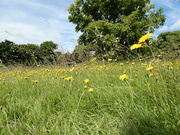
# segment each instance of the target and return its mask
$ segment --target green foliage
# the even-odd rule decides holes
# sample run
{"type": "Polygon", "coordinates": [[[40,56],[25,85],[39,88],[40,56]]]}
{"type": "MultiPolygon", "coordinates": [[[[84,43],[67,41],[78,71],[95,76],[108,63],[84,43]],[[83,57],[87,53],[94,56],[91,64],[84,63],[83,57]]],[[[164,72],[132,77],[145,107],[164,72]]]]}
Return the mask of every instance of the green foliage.
{"type": "Polygon", "coordinates": [[[17,45],[10,41],[6,40],[5,41],[0,43],[0,62],[6,64],[19,64],[32,65],[40,63],[52,63],[56,62],[56,59],[57,55],[61,55],[61,53],[55,52],[55,48],[56,50],[58,45],[50,41],[43,42],[40,46],[33,44],[23,44],[17,45]]]}
{"type": "Polygon", "coordinates": [[[81,63],[87,61],[92,58],[93,54],[89,51],[88,51],[87,47],[82,45],[77,45],[79,46],[76,46],[72,54],[73,60],[77,63],[81,63]]]}
{"type": "Polygon", "coordinates": [[[16,62],[19,63],[29,65],[36,64],[39,60],[40,62],[40,56],[39,52],[40,52],[39,46],[32,44],[25,44],[23,45],[16,45],[17,49],[15,54],[15,51],[14,53],[17,57],[15,59],[16,62]]]}
{"type": "Polygon", "coordinates": [[[2,62],[3,63],[8,63],[8,61],[12,59],[12,56],[14,43],[8,40],[4,40],[6,41],[0,43],[0,59],[2,62]]]}
{"type": "Polygon", "coordinates": [[[53,62],[51,63],[55,62],[56,56],[54,50],[57,49],[58,45],[54,43],[51,41],[47,41],[40,44],[40,49],[41,55],[45,63],[46,62],[53,62]]]}
{"type": "Polygon", "coordinates": [[[159,35],[157,40],[154,41],[154,44],[159,50],[160,51],[165,53],[168,54],[172,52],[177,56],[180,55],[180,30],[178,30],[176,31],[168,32],[164,32],[159,35]]]}
{"type": "Polygon", "coordinates": [[[79,38],[79,44],[83,45],[88,46],[91,50],[96,51],[96,54],[101,55],[126,55],[123,57],[126,57],[128,53],[127,51],[130,45],[132,45],[136,41],[143,35],[148,31],[153,32],[155,28],[159,28],[159,25],[163,25],[166,17],[162,15],[163,9],[160,8],[157,12],[153,10],[154,6],[150,4],[150,0],[138,0],[134,1],[130,0],[110,0],[76,0],[69,9],[70,16],[69,17],[69,21],[76,24],[76,32],[81,31],[83,34],[79,38]],[[117,41],[118,38],[118,43],[117,41]]]}

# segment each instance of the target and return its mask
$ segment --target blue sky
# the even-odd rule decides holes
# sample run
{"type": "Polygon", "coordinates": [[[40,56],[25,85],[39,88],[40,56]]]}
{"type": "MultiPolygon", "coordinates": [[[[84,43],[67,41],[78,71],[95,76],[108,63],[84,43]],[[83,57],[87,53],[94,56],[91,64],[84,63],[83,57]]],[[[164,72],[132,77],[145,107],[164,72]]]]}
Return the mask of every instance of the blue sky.
{"type": "MultiPolygon", "coordinates": [[[[12,41],[17,44],[23,44],[32,43],[38,45],[45,41],[52,41],[59,45],[59,50],[66,52],[67,51],[72,52],[74,48],[77,44],[76,40],[80,34],[75,32],[75,24],[69,23],[68,18],[68,7],[72,4],[74,0],[0,0],[0,10],[1,8],[0,17],[1,17],[0,22],[0,42],[6,39],[12,41]]],[[[165,16],[166,14],[166,20],[165,25],[157,29],[154,36],[156,36],[160,33],[166,31],[180,30],[180,0],[152,0],[152,4],[156,4],[156,8],[163,7],[165,16]]]]}

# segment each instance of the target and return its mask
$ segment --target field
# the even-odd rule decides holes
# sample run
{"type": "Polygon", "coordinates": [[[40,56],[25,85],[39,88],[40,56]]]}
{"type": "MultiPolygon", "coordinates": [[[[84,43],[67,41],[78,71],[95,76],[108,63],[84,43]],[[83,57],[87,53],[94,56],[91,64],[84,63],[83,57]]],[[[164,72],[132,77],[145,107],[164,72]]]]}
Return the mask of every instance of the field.
{"type": "Polygon", "coordinates": [[[0,134],[3,135],[58,135],[132,135],[179,135],[180,133],[180,81],[180,62],[178,59],[169,61],[159,59],[148,61],[138,61],[116,62],[115,60],[111,60],[99,62],[94,59],[83,64],[75,65],[71,67],[51,66],[44,66],[38,65],[35,67],[0,67],[0,74],[0,134]]]}

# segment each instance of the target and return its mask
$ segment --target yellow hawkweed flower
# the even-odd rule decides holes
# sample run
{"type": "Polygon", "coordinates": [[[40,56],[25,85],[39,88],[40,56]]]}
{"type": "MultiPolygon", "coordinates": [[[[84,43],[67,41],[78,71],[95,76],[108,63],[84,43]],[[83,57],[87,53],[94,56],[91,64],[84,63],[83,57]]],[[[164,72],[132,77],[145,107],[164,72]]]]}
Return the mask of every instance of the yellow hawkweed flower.
{"type": "Polygon", "coordinates": [[[74,81],[74,78],[72,77],[68,77],[66,78],[65,79],[65,80],[70,81],[74,81]]]}
{"type": "Polygon", "coordinates": [[[141,43],[145,41],[150,38],[153,34],[154,33],[149,33],[145,35],[140,38],[138,43],[141,43]]]}
{"type": "Polygon", "coordinates": [[[124,80],[128,78],[128,76],[129,75],[125,74],[120,76],[119,77],[120,80],[124,80]]]}
{"type": "Polygon", "coordinates": [[[95,90],[93,88],[88,88],[90,89],[87,91],[91,92],[95,90]]]}
{"type": "Polygon", "coordinates": [[[68,71],[70,71],[70,72],[74,71],[75,68],[74,67],[68,71]]]}
{"type": "Polygon", "coordinates": [[[84,86],[85,89],[89,87],[88,86],[84,86]]]}
{"type": "Polygon", "coordinates": [[[123,66],[124,64],[125,63],[120,63],[120,66],[123,66]]]}
{"type": "Polygon", "coordinates": [[[0,106],[0,110],[1,109],[4,107],[0,106]]]}
{"type": "Polygon", "coordinates": [[[108,62],[111,62],[112,60],[113,59],[108,59],[108,62]]]}
{"type": "Polygon", "coordinates": [[[151,67],[146,68],[146,70],[152,70],[153,69],[152,65],[151,67]]]}
{"type": "Polygon", "coordinates": [[[89,79],[85,79],[84,82],[85,83],[89,83],[90,80],[89,79]]]}
{"type": "Polygon", "coordinates": [[[96,59],[97,58],[94,58],[90,59],[90,61],[95,61],[96,59]]]}
{"type": "Polygon", "coordinates": [[[129,48],[132,50],[139,48],[145,47],[141,44],[134,44],[129,48]]]}
{"type": "Polygon", "coordinates": [[[154,76],[154,74],[149,74],[149,77],[154,76]]]}
{"type": "Polygon", "coordinates": [[[32,80],[33,83],[37,83],[39,81],[37,80],[32,80]]]}

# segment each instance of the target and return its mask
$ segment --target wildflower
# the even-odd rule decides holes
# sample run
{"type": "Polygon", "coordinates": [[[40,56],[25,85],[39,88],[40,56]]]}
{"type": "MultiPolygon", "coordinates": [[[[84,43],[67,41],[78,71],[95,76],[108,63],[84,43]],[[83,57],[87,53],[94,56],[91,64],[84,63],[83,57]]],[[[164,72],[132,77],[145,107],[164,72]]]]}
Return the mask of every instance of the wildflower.
{"type": "Polygon", "coordinates": [[[2,109],[3,108],[0,104],[0,109],[2,109]]]}
{"type": "Polygon", "coordinates": [[[151,67],[146,68],[146,70],[152,70],[153,69],[152,65],[151,67]]]}
{"type": "Polygon", "coordinates": [[[154,74],[149,74],[149,77],[154,76],[154,74]]]}
{"type": "Polygon", "coordinates": [[[40,67],[40,65],[37,65],[37,67],[40,67]]]}
{"type": "Polygon", "coordinates": [[[119,77],[120,80],[124,80],[128,78],[128,75],[125,74],[120,76],[119,77]]]}
{"type": "Polygon", "coordinates": [[[96,59],[97,58],[94,58],[90,59],[90,61],[95,61],[96,59]]]}
{"type": "Polygon", "coordinates": [[[49,69],[45,69],[45,71],[51,71],[49,69]]]}
{"type": "Polygon", "coordinates": [[[61,80],[62,79],[66,78],[64,76],[60,76],[61,80]]]}
{"type": "Polygon", "coordinates": [[[120,66],[123,66],[124,64],[125,63],[120,63],[120,66]]]}
{"type": "Polygon", "coordinates": [[[168,102],[168,100],[163,100],[166,102],[168,102]]]}
{"type": "Polygon", "coordinates": [[[90,89],[87,91],[91,92],[95,90],[93,88],[88,88],[90,89]]]}
{"type": "Polygon", "coordinates": [[[135,96],[138,96],[137,93],[132,94],[135,96]]]}
{"type": "Polygon", "coordinates": [[[141,43],[145,41],[150,38],[153,34],[154,33],[149,33],[145,35],[140,38],[138,43],[141,43]]]}
{"type": "Polygon", "coordinates": [[[70,81],[74,81],[74,78],[72,77],[68,77],[66,78],[65,79],[65,80],[70,81]]]}
{"type": "Polygon", "coordinates": [[[39,81],[37,80],[32,80],[33,83],[37,83],[39,81]]]}
{"type": "Polygon", "coordinates": [[[88,86],[84,86],[85,89],[89,87],[88,86]]]}
{"type": "Polygon", "coordinates": [[[139,48],[145,47],[141,44],[134,44],[129,48],[132,50],[139,48]]]}
{"type": "Polygon", "coordinates": [[[89,83],[90,80],[89,79],[85,79],[84,82],[85,83],[89,83]]]}
{"type": "Polygon", "coordinates": [[[70,72],[74,71],[75,68],[74,67],[68,71],[70,71],[70,72]]]}
{"type": "Polygon", "coordinates": [[[63,83],[62,87],[65,88],[66,87],[63,83]]]}
{"type": "Polygon", "coordinates": [[[112,60],[113,59],[108,59],[108,62],[111,62],[112,60]]]}

